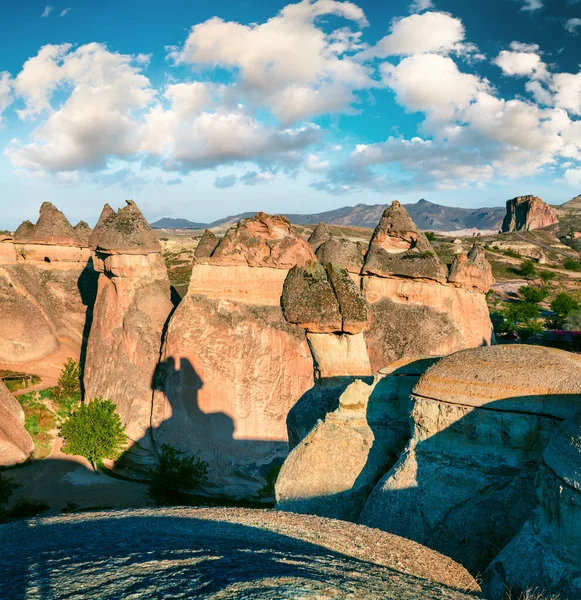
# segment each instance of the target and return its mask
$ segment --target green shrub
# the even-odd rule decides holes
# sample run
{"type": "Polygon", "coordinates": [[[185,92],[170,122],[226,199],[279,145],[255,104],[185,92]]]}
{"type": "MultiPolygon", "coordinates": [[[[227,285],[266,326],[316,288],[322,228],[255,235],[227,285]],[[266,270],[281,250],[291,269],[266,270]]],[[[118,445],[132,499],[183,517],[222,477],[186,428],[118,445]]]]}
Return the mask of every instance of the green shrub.
{"type": "Polygon", "coordinates": [[[581,262],[578,261],[570,258],[569,258],[564,261],[563,265],[566,270],[575,271],[581,271],[581,262]]]}
{"type": "Polygon", "coordinates": [[[536,273],[536,269],[533,261],[529,260],[524,260],[520,267],[520,272],[525,278],[531,279],[535,277],[536,273]]]}
{"type": "Polygon", "coordinates": [[[183,456],[183,452],[168,444],[163,443],[157,466],[149,471],[149,495],[158,506],[184,504],[188,503],[187,494],[207,482],[208,463],[195,456],[183,456]]]}
{"type": "Polygon", "coordinates": [[[53,391],[53,397],[57,402],[65,399],[71,399],[80,402],[81,398],[81,378],[80,363],[69,357],[62,369],[56,386],[53,391]]]}
{"type": "Polygon", "coordinates": [[[11,508],[7,511],[6,516],[11,519],[24,518],[28,518],[36,516],[47,510],[50,506],[45,503],[35,499],[24,497],[19,497],[15,502],[11,508]]]}
{"type": "Polygon", "coordinates": [[[512,333],[516,332],[527,335],[526,331],[535,331],[538,329],[537,320],[540,315],[540,309],[536,304],[528,302],[517,303],[509,304],[501,314],[504,319],[497,330],[500,334],[508,332],[512,333]]]}
{"type": "Polygon", "coordinates": [[[86,404],[81,404],[60,427],[60,435],[65,441],[63,452],[70,455],[79,455],[87,458],[94,468],[97,461],[105,459],[115,460],[120,456],[127,442],[127,437],[125,433],[125,428],[116,410],[115,404],[109,400],[105,400],[99,397],[86,404]]]}
{"type": "Polygon", "coordinates": [[[547,283],[551,281],[556,277],[556,273],[550,271],[544,270],[542,270],[539,275],[541,279],[544,283],[547,283]]]}
{"type": "Polygon", "coordinates": [[[581,310],[577,310],[570,313],[566,318],[564,324],[564,329],[568,331],[581,331],[581,310]]]}
{"type": "Polygon", "coordinates": [[[503,255],[506,256],[514,258],[521,258],[521,254],[515,251],[511,250],[507,250],[503,252],[503,255]]]}
{"type": "Polygon", "coordinates": [[[554,315],[547,320],[547,324],[554,329],[562,329],[565,325],[566,320],[572,312],[578,311],[581,307],[580,303],[572,296],[565,292],[560,292],[551,303],[551,310],[553,311],[554,315]]]}
{"type": "Polygon", "coordinates": [[[535,286],[521,286],[518,291],[523,297],[526,302],[536,304],[546,299],[548,295],[549,291],[546,287],[533,287],[535,286]]]}
{"type": "Polygon", "coordinates": [[[432,242],[436,240],[436,235],[434,232],[430,231],[429,231],[425,233],[426,237],[428,240],[428,241],[432,242]]]}

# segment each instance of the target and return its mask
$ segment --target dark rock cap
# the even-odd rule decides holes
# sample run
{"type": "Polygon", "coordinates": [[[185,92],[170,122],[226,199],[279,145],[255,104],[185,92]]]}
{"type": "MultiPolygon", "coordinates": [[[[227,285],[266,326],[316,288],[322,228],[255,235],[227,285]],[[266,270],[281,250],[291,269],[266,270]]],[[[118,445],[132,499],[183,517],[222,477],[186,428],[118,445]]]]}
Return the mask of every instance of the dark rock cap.
{"type": "Polygon", "coordinates": [[[90,247],[94,250],[107,254],[143,254],[161,252],[161,247],[155,233],[150,226],[133,200],[127,200],[127,205],[116,212],[106,203],[98,222],[89,239],[90,247]]]}
{"type": "Polygon", "coordinates": [[[88,224],[84,221],[80,221],[74,228],[75,234],[78,240],[83,247],[88,247],[89,243],[89,239],[92,232],[92,230],[88,224]]]}
{"type": "Polygon", "coordinates": [[[26,241],[31,239],[34,229],[34,224],[28,220],[25,220],[16,230],[14,233],[14,241],[26,241]]]}
{"type": "Polygon", "coordinates": [[[328,225],[323,222],[319,222],[313,231],[308,239],[308,242],[315,251],[323,243],[332,238],[332,234],[328,225]]]}
{"type": "Polygon", "coordinates": [[[45,202],[41,205],[38,222],[34,226],[28,221],[23,222],[15,232],[15,240],[18,242],[26,242],[35,244],[69,246],[78,246],[80,245],[72,226],[64,214],[49,202],[45,202]]]}
{"type": "Polygon", "coordinates": [[[345,238],[337,237],[332,237],[318,246],[315,253],[320,262],[323,264],[333,263],[341,267],[349,272],[359,274],[363,266],[368,246],[368,244],[363,242],[356,242],[345,238]]]}
{"type": "Polygon", "coordinates": [[[363,268],[363,274],[386,277],[390,276],[433,280],[444,283],[447,278],[447,270],[436,255],[431,244],[426,237],[417,227],[403,206],[395,200],[391,206],[386,209],[372,237],[363,268]]]}
{"type": "Polygon", "coordinates": [[[211,256],[218,244],[220,240],[214,233],[207,229],[205,229],[194,252],[194,256],[197,262],[206,262],[211,256]]]}

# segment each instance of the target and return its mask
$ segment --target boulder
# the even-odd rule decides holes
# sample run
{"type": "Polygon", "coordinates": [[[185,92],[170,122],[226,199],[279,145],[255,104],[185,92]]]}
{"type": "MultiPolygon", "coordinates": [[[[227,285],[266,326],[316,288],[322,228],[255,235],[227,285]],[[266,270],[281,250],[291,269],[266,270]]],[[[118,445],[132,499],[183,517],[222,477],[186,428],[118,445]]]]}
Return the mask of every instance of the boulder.
{"type": "Polygon", "coordinates": [[[308,239],[308,242],[312,247],[315,252],[319,246],[333,237],[330,227],[325,223],[319,222],[311,234],[308,239]]]}
{"type": "Polygon", "coordinates": [[[539,229],[557,223],[558,219],[554,210],[539,198],[531,195],[514,198],[506,202],[506,213],[502,225],[502,232],[506,232],[539,229]]]}
{"type": "Polygon", "coordinates": [[[474,244],[468,254],[460,254],[455,257],[450,267],[448,282],[462,288],[471,289],[484,294],[488,291],[494,282],[491,266],[486,259],[484,250],[476,244],[474,244]]]}
{"type": "Polygon", "coordinates": [[[359,275],[363,266],[368,244],[361,242],[356,242],[345,238],[333,237],[326,241],[319,244],[316,251],[316,255],[320,262],[324,264],[332,263],[344,269],[350,273],[359,275]]]}
{"type": "Polygon", "coordinates": [[[211,256],[213,252],[219,243],[219,238],[209,230],[205,228],[203,235],[202,235],[194,252],[194,255],[196,262],[206,262],[211,256]]]}
{"type": "Polygon", "coordinates": [[[537,478],[537,493],[539,504],[516,537],[508,544],[486,570],[483,579],[488,598],[492,600],[504,600],[506,589],[511,589],[515,595],[530,589],[543,590],[547,595],[564,600],[574,600],[581,597],[581,411],[573,417],[565,421],[558,427],[545,451],[537,478]]]}
{"type": "Polygon", "coordinates": [[[34,444],[29,434],[24,427],[24,413],[18,401],[14,398],[5,385],[0,379],[0,466],[3,467],[11,466],[26,461],[30,456],[34,449],[34,444]]]}
{"type": "Polygon", "coordinates": [[[127,425],[127,434],[136,445],[132,448],[132,458],[136,464],[149,461],[151,416],[153,405],[153,380],[159,358],[163,331],[172,308],[168,275],[155,235],[134,203],[129,203],[115,214],[107,205],[91,236],[95,269],[99,274],[92,326],[88,340],[84,373],[85,396],[90,399],[100,396],[112,400],[116,405],[123,422],[127,425]],[[137,456],[143,448],[147,451],[142,458],[137,456]]]}
{"type": "Polygon", "coordinates": [[[399,202],[395,201],[385,210],[381,219],[373,234],[363,268],[363,274],[374,275],[381,277],[398,277],[430,280],[445,283],[447,273],[424,233],[419,230],[403,206],[399,202]]]}
{"type": "Polygon", "coordinates": [[[562,419],[570,417],[581,407],[581,358],[567,352],[543,347],[512,345],[480,348],[458,352],[441,360],[425,372],[413,391],[412,436],[400,459],[378,484],[370,496],[359,518],[360,523],[410,538],[459,560],[473,573],[482,572],[500,551],[518,532],[535,506],[534,480],[541,456],[556,426],[562,419]]]}
{"type": "Polygon", "coordinates": [[[285,461],[279,473],[275,488],[276,492],[277,509],[298,513],[307,513],[351,521],[356,520],[373,486],[389,466],[389,438],[376,437],[367,420],[368,401],[375,387],[356,378],[340,396],[338,408],[325,416],[324,421],[319,421],[300,443],[295,447],[285,461]]]}

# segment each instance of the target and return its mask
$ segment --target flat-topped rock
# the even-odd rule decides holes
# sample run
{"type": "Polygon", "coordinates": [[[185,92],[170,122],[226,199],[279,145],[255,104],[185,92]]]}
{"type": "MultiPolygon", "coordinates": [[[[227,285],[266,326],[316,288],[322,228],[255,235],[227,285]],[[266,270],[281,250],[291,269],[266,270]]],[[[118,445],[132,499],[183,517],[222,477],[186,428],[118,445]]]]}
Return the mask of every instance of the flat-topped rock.
{"type": "Polygon", "coordinates": [[[440,261],[427,238],[417,227],[403,206],[399,202],[395,201],[385,210],[381,219],[373,234],[363,268],[363,273],[383,277],[400,277],[432,280],[444,283],[447,277],[447,271],[440,261]]]}
{"type": "Polygon", "coordinates": [[[448,282],[460,287],[468,289],[472,289],[481,293],[486,293],[495,281],[493,276],[491,267],[489,263],[486,259],[484,250],[475,243],[467,254],[461,253],[456,255],[450,267],[448,282]]]}
{"type": "Polygon", "coordinates": [[[219,243],[219,238],[214,233],[207,229],[206,229],[201,237],[195,250],[194,255],[196,262],[207,262],[210,257],[219,243]]]}
{"type": "Polygon", "coordinates": [[[548,205],[539,198],[532,195],[527,195],[508,200],[506,204],[507,211],[502,226],[502,232],[539,229],[557,223],[558,221],[555,211],[548,205]]]}
{"type": "Polygon", "coordinates": [[[308,242],[312,247],[316,251],[319,246],[332,238],[332,234],[331,230],[327,224],[322,222],[319,222],[309,237],[308,242]]]}
{"type": "Polygon", "coordinates": [[[150,226],[135,203],[127,199],[127,205],[116,212],[107,204],[104,208],[98,222],[89,239],[90,247],[95,251],[106,254],[138,254],[161,253],[161,247],[155,233],[150,226]]]}
{"type": "Polygon", "coordinates": [[[270,267],[280,269],[289,269],[296,265],[302,266],[310,260],[316,259],[311,246],[295,232],[289,220],[285,217],[278,215],[268,215],[260,211],[254,217],[243,219],[231,227],[212,253],[209,263],[213,265],[244,265],[252,267],[270,267]]]}
{"type": "Polygon", "coordinates": [[[22,592],[33,585],[55,600],[77,596],[89,599],[138,597],[143,599],[194,595],[198,598],[230,599],[257,598],[264,600],[338,598],[401,600],[465,600],[478,597],[477,593],[461,590],[478,590],[478,586],[466,570],[450,559],[408,540],[341,521],[269,511],[236,509],[194,509],[178,508],[88,513],[17,522],[0,526],[0,572],[5,600],[22,597],[22,592]],[[43,568],[31,574],[30,566],[37,564],[42,555],[43,568]]]}

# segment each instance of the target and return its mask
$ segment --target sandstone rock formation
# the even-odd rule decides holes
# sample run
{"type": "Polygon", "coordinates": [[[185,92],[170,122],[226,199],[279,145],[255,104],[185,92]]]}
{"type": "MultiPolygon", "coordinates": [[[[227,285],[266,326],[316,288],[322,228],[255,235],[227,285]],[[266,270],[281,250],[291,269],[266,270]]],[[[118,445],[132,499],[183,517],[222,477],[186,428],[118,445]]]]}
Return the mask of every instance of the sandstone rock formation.
{"type": "Polygon", "coordinates": [[[375,488],[362,512],[358,522],[416,540],[459,560],[473,573],[482,572],[490,562],[517,533],[534,507],[534,479],[541,456],[558,422],[573,415],[581,405],[581,357],[565,352],[542,347],[513,345],[474,349],[458,352],[439,361],[422,376],[413,391],[412,438],[396,464],[375,488]]]}
{"type": "Polygon", "coordinates": [[[84,226],[74,229],[63,214],[46,201],[41,207],[39,219],[35,226],[27,220],[18,228],[13,240],[7,239],[0,243],[0,296],[2,304],[0,315],[0,363],[20,365],[53,355],[63,344],[68,348],[68,352],[78,358],[87,331],[96,284],[96,279],[90,259],[90,251],[83,239],[87,232],[84,226]]]}
{"type": "Polygon", "coordinates": [[[574,600],[581,597],[581,411],[572,418],[565,421],[558,427],[545,451],[537,479],[537,493],[540,504],[519,533],[490,565],[484,574],[487,596],[492,600],[504,600],[506,589],[511,589],[515,595],[530,589],[544,590],[547,595],[565,600],[574,600]]]}
{"type": "Polygon", "coordinates": [[[322,222],[319,222],[311,234],[308,239],[308,243],[312,246],[313,250],[316,251],[320,245],[329,240],[333,237],[331,230],[327,224],[322,222]]]}
{"type": "Polygon", "coordinates": [[[296,234],[286,218],[260,214],[232,225],[205,263],[195,262],[188,292],[170,319],[163,349],[154,410],[154,436],[161,443],[166,442],[189,452],[199,453],[210,465],[210,479],[206,492],[238,498],[253,498],[265,486],[265,478],[272,469],[280,464],[288,452],[285,418],[290,408],[313,384],[313,362],[303,329],[285,321],[280,306],[283,284],[290,268],[314,260],[314,255],[308,243],[296,234]]]}
{"type": "Polygon", "coordinates": [[[478,585],[465,569],[450,559],[408,540],[348,523],[310,516],[238,509],[193,509],[179,508],[95,512],[16,522],[0,526],[0,570],[5,600],[21,598],[23,590],[41,589],[44,596],[60,600],[74,596],[88,599],[174,597],[184,594],[201,598],[230,599],[257,598],[263,600],[287,598],[315,599],[324,598],[345,598],[399,600],[468,600],[477,598],[478,585]],[[34,571],[30,565],[37,565],[42,555],[42,568],[34,571]]]}
{"type": "Polygon", "coordinates": [[[9,466],[23,462],[28,459],[34,449],[34,444],[30,436],[24,426],[24,413],[19,403],[12,395],[4,384],[0,379],[0,467],[9,466]]]}
{"type": "Polygon", "coordinates": [[[319,245],[316,251],[316,255],[320,262],[324,264],[332,263],[341,267],[350,273],[359,275],[363,266],[368,245],[361,242],[338,237],[333,237],[319,245]]]}
{"type": "MultiPolygon", "coordinates": [[[[91,236],[94,266],[99,275],[93,320],[88,342],[84,379],[86,398],[91,399],[99,396],[113,400],[123,421],[127,425],[127,435],[146,449],[150,441],[147,433],[151,425],[154,375],[159,358],[163,330],[172,308],[169,282],[159,243],[137,206],[129,200],[126,206],[115,212],[106,205],[100,219],[91,236]]],[[[137,461],[138,447],[133,447],[133,459],[137,461]]]]}
{"type": "Polygon", "coordinates": [[[448,282],[447,268],[440,262],[425,234],[420,232],[399,203],[395,201],[385,212],[373,235],[362,271],[361,285],[364,296],[371,305],[371,317],[370,328],[365,334],[372,370],[375,371],[401,358],[408,356],[435,356],[448,354],[457,350],[489,344],[493,342],[493,332],[484,292],[489,281],[489,268],[483,256],[476,249],[462,268],[458,260],[452,270],[452,281],[448,282]],[[475,273],[483,273],[486,277],[475,287],[475,273]]]}
{"type": "Polygon", "coordinates": [[[198,262],[205,262],[209,259],[219,242],[218,237],[213,234],[210,230],[206,229],[205,230],[199,241],[194,253],[195,260],[198,262]]]}
{"type": "Polygon", "coordinates": [[[448,277],[448,282],[460,287],[471,289],[481,293],[486,293],[490,288],[494,282],[491,266],[486,259],[484,251],[482,248],[474,244],[468,254],[460,254],[455,257],[452,263],[448,277]]]}
{"type": "Polygon", "coordinates": [[[502,224],[502,232],[506,232],[539,229],[557,223],[558,220],[554,210],[539,198],[531,195],[517,197],[507,201],[506,206],[507,211],[502,224]]]}

